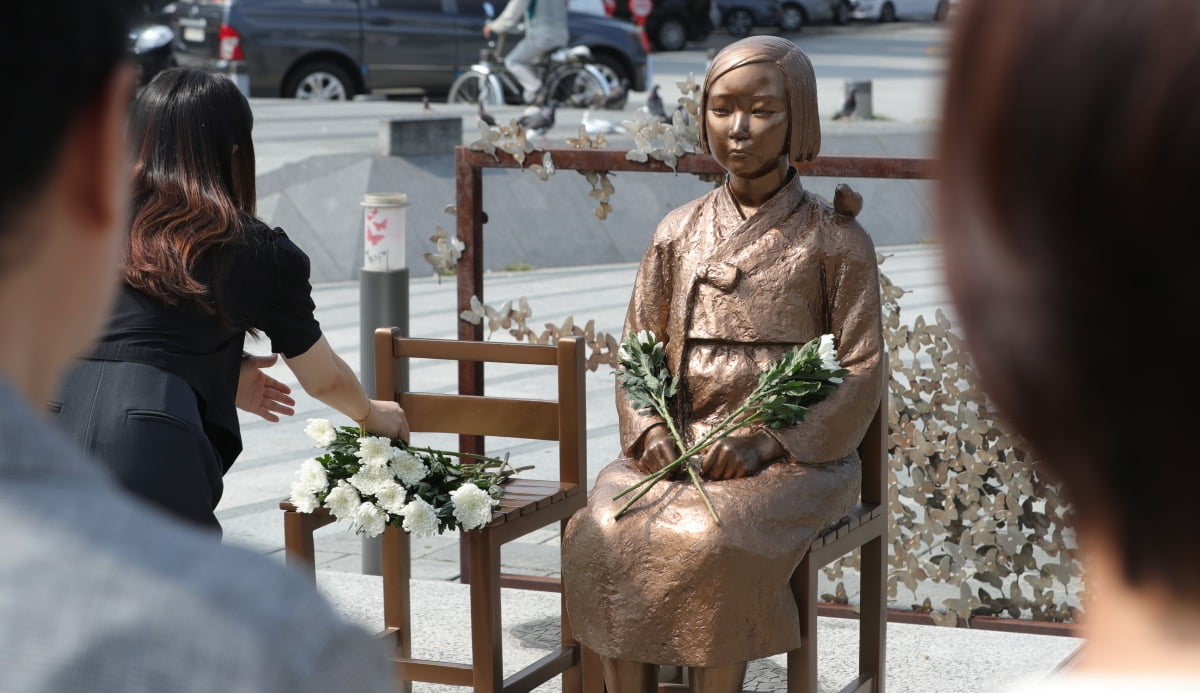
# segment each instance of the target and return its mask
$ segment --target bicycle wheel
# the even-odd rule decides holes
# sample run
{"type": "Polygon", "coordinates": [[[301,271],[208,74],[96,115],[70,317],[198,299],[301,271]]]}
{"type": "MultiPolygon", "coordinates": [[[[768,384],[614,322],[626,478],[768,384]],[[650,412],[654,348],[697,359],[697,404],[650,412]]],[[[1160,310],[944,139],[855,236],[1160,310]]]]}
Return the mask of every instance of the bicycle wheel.
{"type": "Polygon", "coordinates": [[[603,104],[609,92],[607,82],[598,71],[588,69],[587,65],[572,65],[557,71],[547,79],[546,92],[549,100],[555,102],[560,106],[579,108],[587,108],[603,104]]]}
{"type": "Polygon", "coordinates": [[[486,105],[500,105],[502,101],[502,91],[496,76],[472,70],[460,74],[451,85],[447,98],[447,103],[482,103],[486,105]]]}

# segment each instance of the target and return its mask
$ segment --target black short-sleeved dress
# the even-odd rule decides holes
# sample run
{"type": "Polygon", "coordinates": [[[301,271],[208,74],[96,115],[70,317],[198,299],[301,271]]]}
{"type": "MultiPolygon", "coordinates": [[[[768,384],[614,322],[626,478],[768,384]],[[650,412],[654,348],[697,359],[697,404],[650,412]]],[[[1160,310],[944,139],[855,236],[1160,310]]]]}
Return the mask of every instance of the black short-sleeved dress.
{"type": "Polygon", "coordinates": [[[196,264],[194,275],[210,288],[210,301],[219,301],[224,314],[212,314],[191,303],[167,305],[128,285],[123,286],[103,338],[88,357],[78,362],[66,376],[57,401],[51,404],[61,425],[91,454],[111,467],[124,487],[175,515],[220,531],[214,512],[222,493],[222,478],[242,449],[235,402],[244,338],[248,330],[258,330],[270,339],[272,351],[291,358],[306,352],[322,335],[312,302],[308,257],[281,231],[256,221],[248,225],[241,239],[207,252],[196,264]]]}

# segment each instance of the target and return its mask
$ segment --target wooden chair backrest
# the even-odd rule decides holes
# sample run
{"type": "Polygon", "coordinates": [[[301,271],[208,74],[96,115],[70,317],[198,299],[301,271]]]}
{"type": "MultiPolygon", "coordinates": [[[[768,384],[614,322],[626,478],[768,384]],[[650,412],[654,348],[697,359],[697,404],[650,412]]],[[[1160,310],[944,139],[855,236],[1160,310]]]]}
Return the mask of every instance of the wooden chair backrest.
{"type": "Polygon", "coordinates": [[[409,338],[401,337],[397,328],[380,328],[375,335],[376,397],[391,397],[404,408],[412,431],[446,433],[474,436],[494,436],[559,442],[559,481],[582,484],[586,479],[586,429],[584,399],[584,340],[577,336],[561,337],[555,345],[409,338]],[[539,365],[555,367],[557,371],[555,399],[546,400],[484,395],[445,394],[417,392],[404,379],[404,370],[396,366],[401,359],[434,359],[448,361],[539,365]]]}

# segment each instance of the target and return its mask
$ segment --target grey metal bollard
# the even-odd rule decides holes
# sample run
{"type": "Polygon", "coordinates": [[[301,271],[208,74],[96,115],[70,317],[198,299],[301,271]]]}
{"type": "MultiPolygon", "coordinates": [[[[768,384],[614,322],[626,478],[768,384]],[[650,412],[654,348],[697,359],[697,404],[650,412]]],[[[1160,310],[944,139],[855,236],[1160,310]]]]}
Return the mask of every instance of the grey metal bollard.
{"type": "MultiPolygon", "coordinates": [[[[405,264],[405,210],[408,198],[403,194],[377,194],[367,193],[361,203],[364,209],[364,265],[360,275],[360,379],[369,397],[375,398],[374,333],[378,327],[398,327],[402,336],[409,335],[409,272],[405,264]]],[[[361,567],[363,575],[382,575],[381,537],[361,537],[361,567]]],[[[407,363],[402,363],[399,368],[403,378],[408,379],[407,363]]]]}
{"type": "Polygon", "coordinates": [[[853,113],[849,114],[849,118],[860,120],[870,120],[874,118],[873,109],[872,84],[871,80],[845,80],[844,85],[844,96],[848,99],[852,92],[855,98],[855,107],[853,113]]]}

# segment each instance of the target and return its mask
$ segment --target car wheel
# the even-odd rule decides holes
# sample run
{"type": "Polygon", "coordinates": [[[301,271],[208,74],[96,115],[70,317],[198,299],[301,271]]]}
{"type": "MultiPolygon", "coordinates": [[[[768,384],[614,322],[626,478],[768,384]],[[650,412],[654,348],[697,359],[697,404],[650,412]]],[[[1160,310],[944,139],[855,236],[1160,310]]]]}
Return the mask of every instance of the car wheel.
{"type": "Polygon", "coordinates": [[[842,1],[837,4],[834,9],[833,19],[833,23],[837,25],[844,25],[848,23],[850,19],[851,6],[848,2],[842,1]]]}
{"type": "Polygon", "coordinates": [[[780,30],[786,33],[800,32],[805,22],[805,17],[803,11],[799,6],[791,4],[783,5],[781,9],[780,30]]]}
{"type": "Polygon", "coordinates": [[[319,100],[343,101],[352,98],[354,91],[352,80],[343,68],[331,63],[319,61],[303,64],[294,70],[284,89],[284,96],[289,98],[319,100]]]}
{"type": "Polygon", "coordinates": [[[741,9],[735,9],[729,13],[725,21],[725,28],[730,35],[736,38],[741,38],[749,35],[753,27],[753,18],[748,11],[741,9]]]}
{"type": "Polygon", "coordinates": [[[880,23],[887,23],[896,21],[896,14],[894,5],[887,1],[881,8],[879,18],[880,23]]]}
{"type": "Polygon", "coordinates": [[[948,18],[950,9],[949,0],[942,0],[938,3],[934,18],[938,22],[945,22],[948,18]]]}
{"type": "Polygon", "coordinates": [[[679,51],[685,47],[687,40],[687,29],[683,21],[676,17],[670,17],[663,20],[657,30],[654,40],[659,49],[665,51],[679,51]]]}

